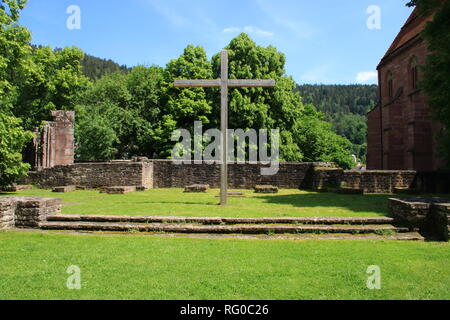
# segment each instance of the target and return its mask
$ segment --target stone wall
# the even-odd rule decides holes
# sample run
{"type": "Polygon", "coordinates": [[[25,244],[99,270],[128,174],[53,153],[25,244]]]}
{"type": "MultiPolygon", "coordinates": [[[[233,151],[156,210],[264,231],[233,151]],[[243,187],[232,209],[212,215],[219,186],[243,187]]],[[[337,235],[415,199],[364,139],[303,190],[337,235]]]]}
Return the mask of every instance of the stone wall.
{"type": "MultiPolygon", "coordinates": [[[[30,173],[21,183],[37,185],[42,188],[50,188],[71,185],[93,188],[120,186],[133,186],[147,188],[183,188],[188,185],[195,184],[208,184],[213,188],[218,188],[220,184],[220,165],[214,164],[197,164],[191,163],[178,165],[169,160],[137,161],[116,161],[104,163],[81,163],[70,166],[58,166],[30,173]]],[[[298,189],[299,188],[310,189],[312,184],[311,180],[313,176],[310,172],[314,167],[333,167],[333,163],[281,163],[277,174],[270,176],[261,176],[261,169],[267,167],[261,164],[229,164],[229,188],[235,188],[252,189],[255,185],[270,184],[282,188],[298,189]]]]}
{"type": "MultiPolygon", "coordinates": [[[[261,176],[261,168],[268,167],[260,164],[229,164],[229,187],[236,189],[250,189],[257,185],[273,185],[279,188],[313,190],[320,190],[329,187],[337,187],[343,184],[348,188],[361,189],[366,193],[394,193],[396,188],[414,188],[423,193],[443,192],[450,192],[450,172],[446,175],[435,173],[417,173],[413,171],[345,171],[330,163],[280,163],[279,172],[272,176],[261,176]]],[[[58,166],[34,172],[30,172],[28,177],[22,180],[20,184],[33,184],[43,188],[51,188],[63,186],[80,186],[90,188],[116,187],[123,186],[134,186],[139,189],[162,188],[183,188],[188,185],[197,184],[206,184],[213,188],[220,188],[220,165],[214,164],[198,164],[190,163],[178,165],[169,160],[140,160],[138,161],[117,161],[101,163],[81,163],[69,166],[58,166]]]]}
{"type": "Polygon", "coordinates": [[[40,222],[46,221],[48,215],[61,214],[61,200],[54,198],[26,197],[0,197],[0,230],[6,230],[14,227],[21,228],[38,228],[40,222]]]}
{"type": "Polygon", "coordinates": [[[312,177],[307,181],[311,181],[310,189],[315,190],[326,190],[329,188],[334,188],[339,187],[342,181],[344,174],[344,170],[340,168],[324,167],[314,167],[310,173],[312,177]]]}
{"type": "MultiPolygon", "coordinates": [[[[229,187],[239,189],[250,189],[257,185],[273,185],[282,188],[295,189],[302,188],[309,189],[311,185],[309,171],[316,166],[334,166],[330,163],[280,163],[280,167],[277,175],[267,176],[261,176],[261,168],[268,167],[260,164],[229,164],[229,187]]],[[[183,188],[188,185],[197,184],[208,184],[212,188],[220,188],[220,165],[214,164],[203,164],[199,165],[193,163],[178,165],[169,160],[155,160],[153,163],[153,183],[155,188],[183,188]]]]}
{"type": "Polygon", "coordinates": [[[16,202],[11,199],[10,197],[5,197],[7,198],[0,198],[0,231],[12,228],[15,224],[15,214],[16,202]]]}
{"type": "Polygon", "coordinates": [[[361,189],[365,193],[394,193],[395,188],[403,188],[408,189],[413,187],[416,177],[416,171],[357,171],[353,170],[349,171],[345,171],[339,168],[327,168],[315,167],[312,172],[311,182],[312,180],[311,189],[316,190],[325,190],[328,188],[335,188],[341,186],[354,189],[361,189]]]}
{"type": "Polygon", "coordinates": [[[37,185],[42,188],[49,188],[72,185],[93,188],[97,188],[119,186],[134,186],[147,189],[153,187],[153,180],[152,176],[153,170],[153,164],[149,162],[113,161],[114,162],[96,163],[82,163],[66,166],[59,166],[29,173],[30,174],[21,183],[37,185]]]}
{"type": "Polygon", "coordinates": [[[394,218],[397,225],[407,227],[412,231],[420,231],[422,235],[431,240],[448,241],[450,228],[449,229],[450,213],[450,199],[434,198],[421,198],[401,199],[393,198],[389,200],[389,209],[390,215],[394,218]]]}
{"type": "Polygon", "coordinates": [[[416,175],[416,171],[384,171],[371,170],[367,171],[345,171],[342,180],[348,187],[354,188],[363,189],[364,193],[394,193],[394,188],[411,188],[414,183],[416,175]]]}

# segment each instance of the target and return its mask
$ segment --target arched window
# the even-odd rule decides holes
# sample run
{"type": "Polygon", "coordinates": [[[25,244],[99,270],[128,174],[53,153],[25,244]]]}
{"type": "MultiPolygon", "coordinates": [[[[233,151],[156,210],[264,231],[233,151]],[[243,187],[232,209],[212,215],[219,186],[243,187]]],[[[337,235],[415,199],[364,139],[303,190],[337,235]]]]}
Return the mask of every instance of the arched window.
{"type": "Polygon", "coordinates": [[[412,89],[417,89],[418,87],[419,75],[418,68],[418,64],[416,56],[411,59],[410,66],[410,76],[412,89]]]}
{"type": "Polygon", "coordinates": [[[392,99],[393,97],[393,76],[391,72],[389,71],[387,75],[387,91],[389,99],[392,99]]]}

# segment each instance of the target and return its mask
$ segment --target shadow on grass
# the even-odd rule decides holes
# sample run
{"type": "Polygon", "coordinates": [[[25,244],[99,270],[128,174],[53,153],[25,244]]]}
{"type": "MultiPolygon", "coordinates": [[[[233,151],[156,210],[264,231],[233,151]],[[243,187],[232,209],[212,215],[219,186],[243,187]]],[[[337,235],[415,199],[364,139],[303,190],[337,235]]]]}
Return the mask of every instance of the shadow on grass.
{"type": "Polygon", "coordinates": [[[14,192],[0,192],[0,196],[19,196],[19,194],[14,192]]]}
{"type": "Polygon", "coordinates": [[[136,202],[134,203],[145,204],[160,204],[183,205],[193,205],[212,206],[217,206],[217,203],[198,202],[194,202],[180,201],[179,202],[175,201],[154,201],[156,202],[150,201],[147,201],[143,202],[136,202]]]}
{"type": "Polygon", "coordinates": [[[300,208],[315,207],[338,207],[347,209],[354,212],[374,212],[385,215],[388,215],[388,199],[395,196],[384,194],[352,195],[342,195],[331,193],[311,193],[309,194],[275,195],[265,196],[258,197],[266,201],[266,203],[284,205],[289,205],[300,208]]]}

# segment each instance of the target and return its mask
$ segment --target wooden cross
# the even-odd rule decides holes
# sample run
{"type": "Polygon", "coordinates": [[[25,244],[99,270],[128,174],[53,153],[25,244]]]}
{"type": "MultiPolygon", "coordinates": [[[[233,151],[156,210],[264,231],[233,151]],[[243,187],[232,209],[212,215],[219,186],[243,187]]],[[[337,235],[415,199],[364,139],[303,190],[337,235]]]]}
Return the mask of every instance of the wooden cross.
{"type": "Polygon", "coordinates": [[[228,78],[228,51],[224,49],[221,53],[221,79],[211,80],[175,80],[174,85],[181,88],[193,87],[214,88],[221,88],[221,132],[222,136],[221,143],[222,156],[221,167],[221,192],[220,196],[221,200],[221,205],[227,205],[228,191],[228,156],[227,158],[228,150],[228,88],[243,87],[275,87],[275,80],[237,80],[228,78]]]}

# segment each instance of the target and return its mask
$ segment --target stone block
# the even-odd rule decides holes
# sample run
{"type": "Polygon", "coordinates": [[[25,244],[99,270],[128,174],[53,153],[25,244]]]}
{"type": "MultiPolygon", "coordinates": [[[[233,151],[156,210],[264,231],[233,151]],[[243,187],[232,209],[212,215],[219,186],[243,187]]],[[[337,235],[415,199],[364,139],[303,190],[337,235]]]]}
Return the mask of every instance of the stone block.
{"type": "Polygon", "coordinates": [[[136,187],[134,186],[118,186],[116,187],[109,187],[103,188],[99,191],[102,193],[113,194],[126,194],[134,192],[136,192],[136,187]]]}
{"type": "Polygon", "coordinates": [[[389,200],[389,210],[390,214],[395,220],[396,224],[407,227],[411,230],[419,230],[425,236],[431,240],[445,241],[449,241],[449,229],[448,229],[450,213],[450,200],[439,198],[422,198],[400,199],[393,198],[389,200]]]}
{"type": "Polygon", "coordinates": [[[430,202],[423,199],[418,198],[414,199],[406,199],[391,198],[389,201],[389,212],[391,217],[394,218],[397,224],[410,228],[410,230],[416,230],[423,229],[425,221],[430,209],[430,202]]]}
{"type": "Polygon", "coordinates": [[[5,230],[13,227],[24,228],[38,228],[40,223],[46,220],[48,215],[54,215],[60,213],[61,207],[61,199],[51,198],[29,197],[7,197],[0,199],[0,229],[5,230]]]}
{"type": "Polygon", "coordinates": [[[57,187],[53,188],[52,192],[59,193],[66,193],[73,192],[77,189],[76,186],[60,186],[62,187],[57,187]]]}
{"type": "Polygon", "coordinates": [[[449,236],[450,228],[449,229],[450,222],[450,199],[448,203],[437,203],[433,204],[428,217],[428,222],[427,226],[429,227],[429,232],[434,236],[436,240],[442,241],[446,241],[446,242],[450,240],[450,234],[449,236]]]}
{"type": "Polygon", "coordinates": [[[185,193],[205,193],[209,190],[210,186],[208,185],[195,184],[195,185],[186,186],[184,190],[185,193]]]}
{"type": "Polygon", "coordinates": [[[279,192],[279,191],[278,187],[270,185],[258,185],[254,187],[254,189],[255,193],[266,194],[275,194],[279,192]]]}
{"type": "Polygon", "coordinates": [[[30,190],[34,187],[31,185],[15,185],[13,186],[6,187],[1,191],[10,192],[17,192],[26,190],[30,190]]]}

